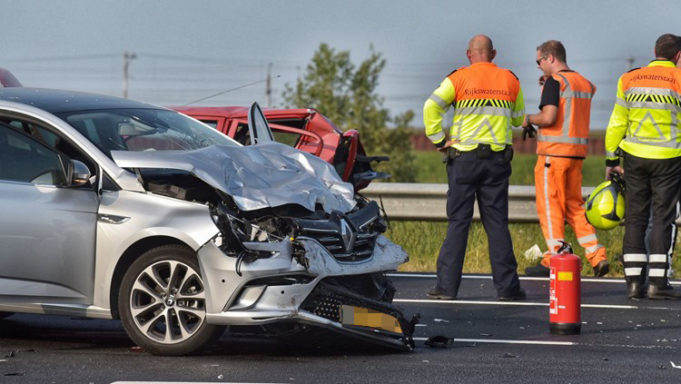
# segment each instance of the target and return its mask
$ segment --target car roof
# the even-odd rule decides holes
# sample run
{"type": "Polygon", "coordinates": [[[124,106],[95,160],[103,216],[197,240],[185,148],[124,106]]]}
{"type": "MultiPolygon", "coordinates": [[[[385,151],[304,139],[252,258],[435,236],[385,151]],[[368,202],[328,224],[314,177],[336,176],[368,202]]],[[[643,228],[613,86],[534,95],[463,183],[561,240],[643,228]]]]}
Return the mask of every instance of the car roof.
{"type": "Polygon", "coordinates": [[[72,91],[34,88],[18,88],[0,88],[0,100],[10,101],[33,106],[52,113],[106,109],[120,109],[143,108],[164,109],[164,108],[127,99],[117,97],[88,93],[72,91]]]}
{"type": "MultiPolygon", "coordinates": [[[[220,116],[230,118],[246,118],[248,114],[248,107],[240,106],[213,106],[209,107],[201,106],[172,106],[171,108],[177,111],[189,114],[211,116],[220,116]]],[[[304,118],[316,112],[314,109],[274,109],[266,108],[262,110],[268,119],[289,118],[304,118]]]]}

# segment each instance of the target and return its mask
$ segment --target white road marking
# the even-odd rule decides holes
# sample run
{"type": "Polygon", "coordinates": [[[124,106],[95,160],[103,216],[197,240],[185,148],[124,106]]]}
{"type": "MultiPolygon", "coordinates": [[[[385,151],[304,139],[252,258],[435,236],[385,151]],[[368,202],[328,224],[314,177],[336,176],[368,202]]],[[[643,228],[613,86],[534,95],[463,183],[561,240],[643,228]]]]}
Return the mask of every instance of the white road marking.
{"type": "Polygon", "coordinates": [[[226,382],[222,381],[214,382],[187,382],[181,381],[183,382],[174,381],[170,382],[166,381],[115,381],[110,384],[278,384],[276,383],[271,383],[249,382],[226,382]]]}
{"type": "MultiPolygon", "coordinates": [[[[581,282],[598,283],[611,283],[624,284],[626,280],[619,278],[589,278],[581,277],[581,282]]],[[[391,273],[386,275],[389,277],[407,277],[430,278],[436,278],[436,274],[425,273],[421,274],[403,273],[391,273]]],[[[489,275],[470,275],[464,274],[461,278],[466,279],[491,280],[493,276],[489,275]]],[[[530,281],[549,281],[548,277],[519,276],[519,280],[530,281]]],[[[670,284],[675,285],[681,285],[681,281],[670,281],[670,284]]]]}
{"type": "MultiPolygon", "coordinates": [[[[436,304],[453,304],[476,305],[529,306],[541,306],[546,307],[550,303],[544,302],[507,301],[490,301],[468,300],[445,300],[423,299],[394,299],[393,303],[436,304]]],[[[629,309],[636,310],[640,309],[651,310],[670,310],[673,308],[665,307],[642,307],[631,305],[618,305],[596,304],[581,304],[582,308],[622,309],[629,309]]]]}
{"type": "MultiPolygon", "coordinates": [[[[466,343],[483,343],[506,344],[519,344],[542,345],[553,345],[564,346],[579,345],[575,342],[559,341],[549,341],[527,340],[518,340],[496,339],[479,339],[457,338],[453,338],[453,342],[466,343]]],[[[414,337],[413,340],[418,341],[425,341],[429,338],[422,337],[414,337]]]]}

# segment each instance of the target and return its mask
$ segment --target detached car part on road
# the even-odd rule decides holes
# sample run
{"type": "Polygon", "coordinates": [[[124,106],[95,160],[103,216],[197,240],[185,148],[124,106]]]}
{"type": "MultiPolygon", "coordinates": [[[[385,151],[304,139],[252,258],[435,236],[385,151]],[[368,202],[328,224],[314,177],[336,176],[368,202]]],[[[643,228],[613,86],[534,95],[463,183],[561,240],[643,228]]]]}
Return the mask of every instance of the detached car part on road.
{"type": "Polygon", "coordinates": [[[315,156],[263,139],[271,134],[260,109],[254,104],[249,119],[251,134],[263,138],[260,145],[244,147],[222,134],[175,111],[118,98],[72,92],[22,88],[0,89],[0,286],[0,317],[17,312],[121,319],[128,334],[138,344],[153,354],[174,355],[193,353],[220,336],[226,325],[321,327],[402,350],[411,350],[413,326],[391,302],[395,291],[383,272],[394,270],[408,258],[404,250],[381,235],[386,226],[376,203],[356,197],[351,186],[341,180],[331,166],[315,156]]]}
{"type": "MultiPolygon", "coordinates": [[[[332,164],[343,180],[352,183],[356,191],[366,188],[372,180],[389,178],[389,174],[373,171],[371,162],[388,161],[388,156],[368,156],[360,140],[358,131],[354,130],[342,131],[326,117],[314,109],[265,109],[264,114],[271,128],[276,141],[292,146],[298,149],[315,155],[332,164]]],[[[247,117],[249,108],[235,106],[219,107],[182,106],[183,107],[170,107],[209,125],[245,145],[249,144],[251,140],[247,117]]]]}

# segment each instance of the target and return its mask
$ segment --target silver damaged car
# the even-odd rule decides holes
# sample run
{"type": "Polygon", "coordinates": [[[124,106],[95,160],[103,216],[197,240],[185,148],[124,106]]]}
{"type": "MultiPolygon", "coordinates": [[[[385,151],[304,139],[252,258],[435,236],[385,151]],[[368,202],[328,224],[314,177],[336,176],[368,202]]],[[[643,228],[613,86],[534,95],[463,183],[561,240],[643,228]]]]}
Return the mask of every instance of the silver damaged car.
{"type": "Polygon", "coordinates": [[[405,251],[381,235],[386,225],[377,204],[354,194],[352,186],[342,181],[333,168],[319,158],[271,141],[271,132],[257,103],[251,109],[249,125],[256,145],[245,147],[207,126],[174,111],[124,99],[73,92],[25,88],[0,88],[0,319],[17,312],[120,319],[131,339],[152,354],[177,355],[193,353],[220,337],[226,326],[258,325],[260,329],[293,331],[322,328],[402,350],[411,350],[415,319],[407,320],[391,302],[395,291],[385,274],[408,260],[405,251]]]}

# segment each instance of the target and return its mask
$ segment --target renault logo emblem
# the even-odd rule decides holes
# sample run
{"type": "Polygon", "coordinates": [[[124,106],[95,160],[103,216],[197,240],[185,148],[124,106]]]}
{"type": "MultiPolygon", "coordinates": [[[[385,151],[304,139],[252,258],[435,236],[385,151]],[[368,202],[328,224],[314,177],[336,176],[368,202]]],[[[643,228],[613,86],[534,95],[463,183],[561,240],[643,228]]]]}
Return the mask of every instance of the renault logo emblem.
{"type": "Polygon", "coordinates": [[[341,229],[341,237],[343,241],[346,251],[352,251],[356,237],[356,235],[352,228],[345,219],[342,218],[340,221],[341,229]]]}

